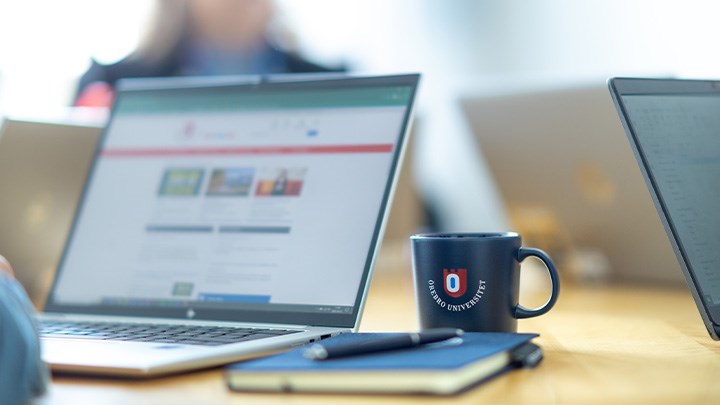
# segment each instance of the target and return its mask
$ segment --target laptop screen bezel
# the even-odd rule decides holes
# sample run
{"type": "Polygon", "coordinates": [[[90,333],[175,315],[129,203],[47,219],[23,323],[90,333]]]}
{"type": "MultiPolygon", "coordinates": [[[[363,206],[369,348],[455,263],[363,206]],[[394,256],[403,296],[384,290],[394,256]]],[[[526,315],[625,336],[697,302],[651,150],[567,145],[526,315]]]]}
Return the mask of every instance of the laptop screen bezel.
{"type": "Polygon", "coordinates": [[[150,92],[185,91],[192,89],[234,88],[238,91],[287,90],[318,90],[378,87],[409,87],[409,97],[393,152],[390,168],[361,277],[351,313],[322,313],[295,311],[221,309],[190,305],[183,307],[131,306],[119,306],[99,304],[87,305],[77,305],[58,303],[54,297],[60,276],[63,270],[83,206],[110,127],[117,114],[116,107],[112,108],[107,124],[100,137],[63,251],[44,309],[48,313],[56,313],[151,318],[186,319],[206,321],[225,321],[249,323],[286,324],[354,328],[358,325],[383,231],[403,152],[406,145],[420,74],[414,74],[368,77],[359,76],[318,74],[314,75],[293,75],[150,79],[130,79],[119,82],[116,101],[131,92],[150,92]]]}
{"type": "Polygon", "coordinates": [[[720,96],[720,81],[704,80],[656,79],[627,78],[613,78],[608,81],[610,91],[638,162],[659,215],[675,253],[688,285],[708,331],[714,339],[718,339],[716,329],[720,322],[720,305],[713,305],[706,301],[701,292],[701,286],[690,262],[685,248],[665,202],[659,191],[655,175],[651,169],[642,144],[637,135],[631,119],[624,102],[624,96],[698,95],[713,95],[720,96]]]}

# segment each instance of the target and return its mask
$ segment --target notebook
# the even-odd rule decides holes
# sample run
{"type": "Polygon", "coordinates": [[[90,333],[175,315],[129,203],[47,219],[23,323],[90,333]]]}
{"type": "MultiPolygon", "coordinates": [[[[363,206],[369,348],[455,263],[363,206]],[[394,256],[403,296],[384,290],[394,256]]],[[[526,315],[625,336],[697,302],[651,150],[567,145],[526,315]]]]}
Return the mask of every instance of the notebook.
{"type": "MultiPolygon", "coordinates": [[[[538,334],[490,333],[466,333],[463,337],[411,349],[321,361],[308,360],[303,356],[305,348],[300,348],[281,354],[261,359],[227,366],[226,375],[230,389],[238,391],[291,392],[338,392],[448,395],[456,393],[512,369],[517,366],[513,351],[529,343],[538,334]]],[[[392,336],[388,334],[359,333],[342,335],[323,341],[326,345],[362,342],[382,336],[392,336]]]]}

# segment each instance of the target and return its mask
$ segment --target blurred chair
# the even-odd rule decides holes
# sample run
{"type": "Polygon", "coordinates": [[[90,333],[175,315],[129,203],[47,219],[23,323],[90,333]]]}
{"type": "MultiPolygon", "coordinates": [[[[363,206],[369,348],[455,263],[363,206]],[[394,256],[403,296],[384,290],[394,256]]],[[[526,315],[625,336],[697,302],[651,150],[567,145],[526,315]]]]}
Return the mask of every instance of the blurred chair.
{"type": "Polygon", "coordinates": [[[516,228],[522,233],[533,239],[531,243],[548,249],[575,265],[578,279],[597,277],[604,261],[615,280],[663,283],[682,285],[683,277],[647,189],[604,82],[595,84],[554,87],[483,96],[471,96],[464,99],[463,106],[516,228]]]}
{"type": "Polygon", "coordinates": [[[66,122],[45,122],[11,118],[5,118],[0,131],[0,190],[2,197],[0,208],[0,251],[13,265],[17,277],[37,307],[41,306],[59,261],[102,127],[93,125],[82,125],[66,122]]]}

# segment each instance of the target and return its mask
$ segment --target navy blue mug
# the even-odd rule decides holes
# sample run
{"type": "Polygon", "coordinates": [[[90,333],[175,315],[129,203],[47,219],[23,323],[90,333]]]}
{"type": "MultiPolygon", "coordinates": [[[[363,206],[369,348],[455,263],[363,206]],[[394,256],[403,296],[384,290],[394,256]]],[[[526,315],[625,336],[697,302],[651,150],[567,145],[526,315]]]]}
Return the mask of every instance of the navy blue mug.
{"type": "Polygon", "coordinates": [[[521,237],[516,233],[456,233],[422,234],[412,236],[411,241],[415,289],[421,329],[450,327],[477,332],[517,332],[517,319],[535,317],[546,313],[555,305],[559,291],[559,278],[555,265],[549,256],[541,250],[521,246],[521,237]],[[538,258],[545,264],[550,276],[552,287],[550,298],[543,306],[535,309],[528,309],[519,304],[520,262],[531,256],[538,258]]]}

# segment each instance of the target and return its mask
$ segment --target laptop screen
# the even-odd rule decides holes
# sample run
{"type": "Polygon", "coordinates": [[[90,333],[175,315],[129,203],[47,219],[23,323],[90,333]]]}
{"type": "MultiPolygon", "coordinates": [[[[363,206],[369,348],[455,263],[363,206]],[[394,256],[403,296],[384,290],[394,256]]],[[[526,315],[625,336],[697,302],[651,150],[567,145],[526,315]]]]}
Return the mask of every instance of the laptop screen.
{"type": "Polygon", "coordinates": [[[144,89],[137,85],[120,92],[85,191],[48,306],[49,311],[75,310],[106,313],[273,322],[339,324],[354,318],[368,275],[414,95],[416,76],[397,76],[394,80],[342,79],[323,81],[144,89]]]}
{"type": "Polygon", "coordinates": [[[628,119],[633,128],[637,143],[642,149],[648,171],[654,183],[659,197],[663,202],[668,219],[677,236],[676,240],[684,254],[696,280],[696,285],[705,302],[712,306],[720,305],[720,216],[718,209],[720,201],[720,123],[720,94],[623,94],[622,99],[628,119]]]}

